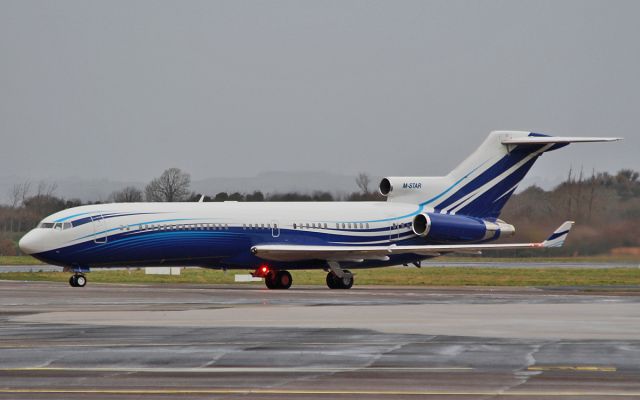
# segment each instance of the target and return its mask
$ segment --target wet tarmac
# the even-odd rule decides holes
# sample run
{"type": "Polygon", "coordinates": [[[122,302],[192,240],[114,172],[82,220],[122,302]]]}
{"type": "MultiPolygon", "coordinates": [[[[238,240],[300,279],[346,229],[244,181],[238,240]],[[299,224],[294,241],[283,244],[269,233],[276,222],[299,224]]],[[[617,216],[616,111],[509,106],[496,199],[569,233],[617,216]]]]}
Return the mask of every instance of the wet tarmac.
{"type": "Polygon", "coordinates": [[[0,399],[91,399],[242,398],[277,399],[310,398],[334,399],[411,398],[481,399],[486,398],[571,398],[640,398],[640,291],[636,288],[612,289],[468,288],[358,287],[345,291],[302,285],[286,291],[269,291],[258,285],[131,285],[91,284],[82,289],[56,283],[0,281],[0,399]]]}

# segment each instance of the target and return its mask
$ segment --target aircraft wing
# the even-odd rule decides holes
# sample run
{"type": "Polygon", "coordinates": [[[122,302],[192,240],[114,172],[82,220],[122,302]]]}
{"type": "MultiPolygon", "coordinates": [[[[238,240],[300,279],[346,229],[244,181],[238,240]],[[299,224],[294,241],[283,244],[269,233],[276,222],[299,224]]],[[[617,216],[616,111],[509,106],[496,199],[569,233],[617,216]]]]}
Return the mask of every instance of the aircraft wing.
{"type": "Polygon", "coordinates": [[[552,235],[544,241],[539,243],[488,244],[417,245],[405,246],[390,245],[386,246],[339,246],[271,244],[257,245],[251,248],[252,253],[261,259],[276,261],[291,261],[314,260],[341,261],[387,260],[390,254],[414,254],[422,256],[437,256],[448,253],[457,252],[477,252],[485,250],[524,249],[558,247],[562,246],[574,222],[567,221],[554,231],[552,235]]]}

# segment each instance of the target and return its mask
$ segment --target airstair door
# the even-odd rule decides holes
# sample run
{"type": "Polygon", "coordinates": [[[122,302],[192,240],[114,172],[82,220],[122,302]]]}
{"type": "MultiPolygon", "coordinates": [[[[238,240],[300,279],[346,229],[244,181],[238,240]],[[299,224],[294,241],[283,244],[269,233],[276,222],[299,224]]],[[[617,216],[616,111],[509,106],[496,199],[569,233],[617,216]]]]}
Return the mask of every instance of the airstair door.
{"type": "Polygon", "coordinates": [[[107,225],[104,218],[102,214],[91,216],[94,233],[94,242],[100,244],[107,243],[107,225]]]}

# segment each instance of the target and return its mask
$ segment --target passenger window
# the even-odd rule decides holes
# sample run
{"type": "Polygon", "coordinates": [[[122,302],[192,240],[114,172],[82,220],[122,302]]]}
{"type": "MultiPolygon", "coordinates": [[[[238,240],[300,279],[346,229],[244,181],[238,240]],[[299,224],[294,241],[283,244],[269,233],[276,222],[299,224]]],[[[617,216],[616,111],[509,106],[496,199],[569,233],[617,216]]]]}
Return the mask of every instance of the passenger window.
{"type": "Polygon", "coordinates": [[[369,229],[370,228],[369,223],[366,223],[366,229],[369,229]]]}

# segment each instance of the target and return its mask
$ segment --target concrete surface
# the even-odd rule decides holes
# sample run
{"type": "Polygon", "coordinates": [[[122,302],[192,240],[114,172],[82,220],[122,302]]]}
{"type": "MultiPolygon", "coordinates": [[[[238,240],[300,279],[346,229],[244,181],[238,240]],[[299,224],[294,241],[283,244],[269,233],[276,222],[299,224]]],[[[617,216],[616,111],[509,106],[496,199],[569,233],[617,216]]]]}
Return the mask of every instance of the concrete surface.
{"type": "Polygon", "coordinates": [[[320,398],[325,399],[418,398],[473,399],[484,398],[561,398],[565,399],[640,398],[640,312],[640,292],[630,287],[624,290],[505,288],[423,288],[357,287],[346,292],[316,287],[300,287],[286,291],[270,291],[255,286],[159,285],[98,285],[76,288],[57,283],[0,281],[0,399],[81,399],[252,398],[267,399],[320,398]]]}

